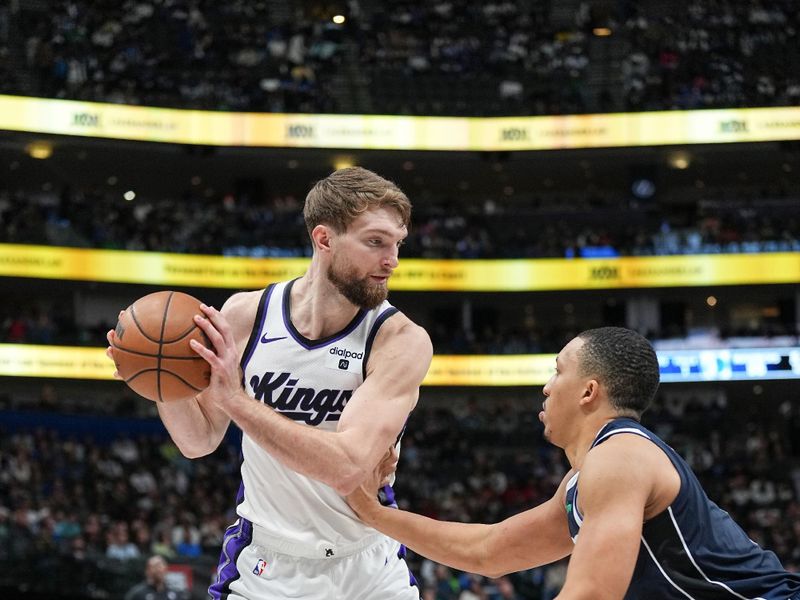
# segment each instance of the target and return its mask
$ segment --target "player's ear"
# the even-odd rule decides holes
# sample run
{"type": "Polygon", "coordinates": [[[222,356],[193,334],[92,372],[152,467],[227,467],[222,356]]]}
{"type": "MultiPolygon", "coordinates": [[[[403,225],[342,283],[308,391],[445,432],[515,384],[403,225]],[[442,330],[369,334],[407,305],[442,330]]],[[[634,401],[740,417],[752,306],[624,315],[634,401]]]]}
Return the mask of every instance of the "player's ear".
{"type": "Polygon", "coordinates": [[[333,231],[328,225],[320,224],[315,226],[311,233],[311,239],[312,239],[315,251],[319,251],[325,253],[331,251],[331,244],[333,231]]]}
{"type": "Polygon", "coordinates": [[[600,386],[599,382],[595,379],[589,379],[585,384],[585,388],[582,396],[580,402],[582,404],[587,404],[596,401],[599,395],[600,390],[600,386]]]}

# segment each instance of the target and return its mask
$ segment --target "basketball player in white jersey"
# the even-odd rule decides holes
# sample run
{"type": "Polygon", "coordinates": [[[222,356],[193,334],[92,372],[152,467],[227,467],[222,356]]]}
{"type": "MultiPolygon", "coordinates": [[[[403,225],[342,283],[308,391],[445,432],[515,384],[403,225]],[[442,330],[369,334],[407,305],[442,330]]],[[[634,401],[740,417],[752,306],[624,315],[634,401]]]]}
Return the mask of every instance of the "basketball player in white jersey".
{"type": "MultiPolygon", "coordinates": [[[[419,590],[405,563],[405,547],[360,522],[342,497],[354,491],[398,441],[431,361],[432,349],[428,334],[387,302],[387,281],[398,264],[398,249],[406,235],[412,205],[396,185],[363,168],[340,169],[315,185],[307,197],[303,213],[314,249],[308,272],[296,280],[271,285],[264,290],[234,294],[219,311],[204,305],[196,320],[212,342],[214,351],[197,344],[193,349],[211,365],[211,386],[188,402],[158,403],[159,414],[175,443],[186,457],[201,457],[216,450],[232,420],[242,431],[242,482],[237,497],[237,521],[226,531],[216,578],[208,592],[213,599],[374,599],[419,600],[419,590]]],[[[387,503],[393,502],[392,488],[386,488],[387,503]]]]}

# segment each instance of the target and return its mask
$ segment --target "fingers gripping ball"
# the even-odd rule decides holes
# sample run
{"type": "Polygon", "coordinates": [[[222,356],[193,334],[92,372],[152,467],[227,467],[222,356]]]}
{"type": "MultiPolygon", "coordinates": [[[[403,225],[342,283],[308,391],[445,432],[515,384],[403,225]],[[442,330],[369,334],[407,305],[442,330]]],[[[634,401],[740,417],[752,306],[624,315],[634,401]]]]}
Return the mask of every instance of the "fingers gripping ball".
{"type": "Polygon", "coordinates": [[[206,335],[194,322],[193,317],[201,313],[199,300],[187,294],[173,291],[161,291],[142,297],[125,310],[117,324],[111,351],[118,373],[130,388],[141,396],[154,401],[165,402],[185,400],[195,396],[210,384],[210,365],[190,348],[189,341],[194,339],[208,347],[212,346],[206,335]]]}

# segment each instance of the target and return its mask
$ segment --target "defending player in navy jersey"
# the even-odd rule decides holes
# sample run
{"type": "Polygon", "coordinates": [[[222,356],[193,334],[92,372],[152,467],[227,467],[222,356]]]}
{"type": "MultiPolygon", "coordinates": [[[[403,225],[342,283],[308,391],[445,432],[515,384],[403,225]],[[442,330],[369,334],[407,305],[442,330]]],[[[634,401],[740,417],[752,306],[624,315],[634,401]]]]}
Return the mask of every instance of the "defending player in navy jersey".
{"type": "Polygon", "coordinates": [[[204,305],[196,320],[214,345],[214,352],[196,344],[193,349],[209,362],[212,371],[210,387],[194,399],[179,403],[158,403],[158,411],[173,440],[186,457],[201,457],[216,450],[232,420],[242,431],[242,483],[237,496],[237,521],[226,531],[216,578],[209,591],[212,599],[374,599],[419,600],[419,591],[404,561],[405,548],[358,520],[343,498],[357,488],[398,441],[430,363],[432,350],[428,334],[387,302],[387,283],[398,263],[398,249],[407,234],[411,205],[404,193],[392,183],[367,170],[358,167],[339,170],[316,184],[307,197],[303,213],[314,250],[308,271],[298,279],[269,286],[265,290],[234,294],[219,311],[204,305]]]}
{"type": "Polygon", "coordinates": [[[495,525],[440,522],[405,511],[385,509],[373,500],[377,482],[391,470],[393,459],[387,459],[364,485],[347,499],[365,522],[433,560],[466,571],[494,576],[546,564],[571,555],[566,580],[557,600],[795,600],[800,599],[800,575],[785,572],[775,554],[754,544],[726,512],[710,501],[684,459],[638,421],[651,402],[660,380],[657,358],[649,342],[635,332],[621,328],[608,327],[583,332],[565,346],[556,358],[556,370],[544,388],[545,402],[539,416],[547,439],[564,450],[571,467],[552,499],[495,525]]]}

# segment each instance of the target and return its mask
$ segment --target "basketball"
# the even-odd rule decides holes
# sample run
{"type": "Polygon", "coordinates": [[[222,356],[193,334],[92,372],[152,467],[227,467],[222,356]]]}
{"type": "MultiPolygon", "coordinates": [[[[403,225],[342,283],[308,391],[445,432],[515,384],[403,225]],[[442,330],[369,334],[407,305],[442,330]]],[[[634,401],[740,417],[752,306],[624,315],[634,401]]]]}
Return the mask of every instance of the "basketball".
{"type": "Polygon", "coordinates": [[[129,387],[138,394],[152,401],[167,402],[184,400],[194,397],[208,386],[210,379],[210,365],[191,349],[189,342],[194,339],[208,347],[212,347],[206,335],[194,322],[193,315],[202,315],[199,300],[190,295],[175,291],[160,291],[140,298],[124,311],[116,326],[112,354],[118,373],[129,387]]]}

